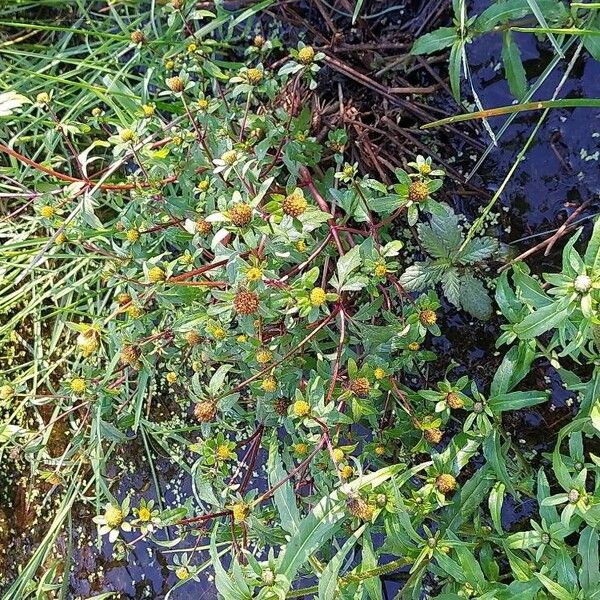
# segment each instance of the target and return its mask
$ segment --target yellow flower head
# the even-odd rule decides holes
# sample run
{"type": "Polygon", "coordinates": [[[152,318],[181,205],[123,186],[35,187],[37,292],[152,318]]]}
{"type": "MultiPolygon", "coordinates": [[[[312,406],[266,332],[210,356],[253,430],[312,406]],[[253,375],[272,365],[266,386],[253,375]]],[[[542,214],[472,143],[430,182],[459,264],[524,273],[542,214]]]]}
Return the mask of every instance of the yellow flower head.
{"type": "Polygon", "coordinates": [[[424,326],[432,326],[436,324],[437,320],[437,316],[434,310],[424,310],[419,313],[419,319],[420,323],[424,326]]]}
{"type": "Polygon", "coordinates": [[[45,205],[40,208],[40,213],[42,217],[49,219],[53,217],[55,213],[55,208],[50,205],[45,205]]]}
{"type": "Polygon", "coordinates": [[[447,494],[453,492],[457,487],[457,483],[455,478],[450,474],[441,474],[436,477],[435,484],[436,488],[443,494],[447,494]]]}
{"type": "Polygon", "coordinates": [[[236,162],[238,158],[238,154],[236,150],[228,150],[221,155],[221,159],[227,166],[231,166],[236,162]]]}
{"type": "Polygon", "coordinates": [[[152,117],[155,113],[155,107],[151,105],[145,104],[142,107],[142,111],[144,115],[144,117],[148,118],[152,117]]]}
{"type": "Polygon", "coordinates": [[[250,281],[257,281],[261,279],[263,274],[261,269],[257,267],[252,267],[247,271],[246,276],[246,278],[250,281]]]}
{"type": "Polygon", "coordinates": [[[350,465],[346,465],[341,469],[340,473],[342,478],[347,480],[351,478],[354,472],[352,467],[350,465]]]}
{"type": "Polygon", "coordinates": [[[135,137],[135,132],[130,128],[125,128],[121,130],[120,135],[121,140],[126,143],[134,140],[136,136],[135,137]]]}
{"type": "Polygon", "coordinates": [[[322,305],[326,302],[326,292],[320,287],[316,287],[311,290],[310,295],[310,302],[313,307],[318,307],[322,305]]]}
{"type": "Polygon", "coordinates": [[[374,370],[374,375],[375,379],[379,380],[383,379],[386,375],[384,368],[378,367],[374,370]]]}
{"type": "Polygon", "coordinates": [[[293,410],[294,414],[298,417],[304,417],[311,413],[310,412],[311,408],[309,403],[304,400],[297,400],[293,406],[293,410]]]}
{"type": "Polygon", "coordinates": [[[112,505],[107,506],[104,517],[107,525],[112,529],[117,529],[122,524],[124,516],[122,510],[118,506],[112,505]]]}
{"type": "Polygon", "coordinates": [[[127,313],[130,318],[135,319],[139,318],[143,313],[143,310],[139,306],[132,304],[127,308],[127,313]]]}
{"type": "Polygon", "coordinates": [[[216,447],[216,455],[219,460],[228,460],[232,459],[235,455],[229,447],[225,444],[222,444],[216,447]]]}
{"type": "Polygon", "coordinates": [[[294,446],[294,452],[300,456],[306,455],[308,452],[308,445],[305,443],[299,442],[301,443],[296,443],[294,446]]]}
{"type": "Polygon", "coordinates": [[[164,81],[169,89],[174,92],[177,93],[183,92],[185,87],[185,83],[182,78],[178,76],[173,76],[175,77],[168,78],[164,81]]]}
{"type": "Polygon", "coordinates": [[[217,326],[213,328],[211,332],[214,338],[218,340],[223,340],[226,336],[226,332],[224,328],[219,326],[217,326]]]}
{"type": "Polygon", "coordinates": [[[247,225],[251,222],[253,213],[252,207],[248,204],[244,203],[235,203],[227,213],[231,221],[234,225],[239,227],[243,227],[247,225]]]}
{"type": "Polygon", "coordinates": [[[243,522],[248,516],[250,512],[249,506],[244,503],[240,502],[233,505],[232,510],[234,521],[237,523],[243,522]]]}
{"type": "Polygon", "coordinates": [[[314,59],[315,53],[314,49],[310,46],[306,46],[298,51],[298,59],[301,64],[307,65],[311,63],[314,59]]]}
{"type": "Polygon", "coordinates": [[[308,204],[301,189],[297,189],[287,196],[282,202],[282,209],[283,213],[295,218],[300,216],[306,211],[308,204]]]}
{"type": "Polygon", "coordinates": [[[165,272],[160,267],[156,266],[149,269],[148,274],[148,278],[150,282],[155,283],[165,280],[165,272]]]}
{"type": "Polygon", "coordinates": [[[150,521],[151,517],[151,513],[149,509],[144,506],[139,509],[138,514],[139,521],[146,522],[150,521]]]}
{"type": "Polygon", "coordinates": [[[332,457],[334,461],[334,462],[338,463],[342,461],[344,459],[345,455],[342,449],[337,448],[332,451],[332,457]]]}
{"type": "Polygon", "coordinates": [[[193,330],[190,330],[192,331],[188,331],[185,335],[185,338],[188,345],[193,346],[200,344],[202,340],[202,336],[197,331],[193,330]]]}
{"type": "Polygon", "coordinates": [[[86,389],[86,383],[84,379],[80,378],[75,378],[71,380],[70,385],[72,391],[76,394],[82,394],[86,389]]]}
{"type": "Polygon", "coordinates": [[[87,357],[98,349],[100,344],[100,337],[99,332],[90,327],[81,333],[80,333],[77,339],[77,345],[80,349],[84,357],[87,357]]]}
{"type": "Polygon", "coordinates": [[[14,393],[14,389],[11,385],[5,384],[0,387],[0,400],[7,400],[12,397],[14,393]]]}
{"type": "Polygon", "coordinates": [[[209,105],[209,101],[203,98],[197,101],[197,105],[199,109],[203,111],[207,109],[209,105]]]}
{"type": "Polygon", "coordinates": [[[271,351],[265,348],[258,350],[256,354],[256,361],[260,364],[265,364],[271,361],[273,356],[271,351]]]}
{"type": "Polygon", "coordinates": [[[44,92],[39,92],[36,97],[36,101],[37,103],[42,105],[46,105],[50,103],[50,97],[48,93],[44,92]]]}
{"type": "Polygon", "coordinates": [[[387,272],[387,268],[385,264],[386,263],[378,263],[375,267],[374,272],[377,277],[383,277],[385,276],[387,272]]]}
{"type": "Polygon", "coordinates": [[[427,184],[421,181],[415,181],[410,184],[408,196],[410,201],[419,203],[424,201],[428,198],[429,194],[429,190],[427,184]]]}
{"type": "Polygon", "coordinates": [[[253,85],[257,85],[262,81],[263,75],[262,71],[256,68],[249,68],[246,74],[249,83],[253,85]]]}
{"type": "Polygon", "coordinates": [[[175,372],[171,371],[167,373],[166,378],[169,384],[174,384],[177,380],[177,375],[175,372]]]}
{"type": "Polygon", "coordinates": [[[265,392],[272,393],[276,391],[277,387],[277,382],[275,378],[273,377],[266,377],[262,382],[261,387],[265,392]]]}
{"type": "Polygon", "coordinates": [[[190,574],[188,569],[184,566],[180,566],[175,570],[175,574],[178,579],[182,581],[188,579],[190,574]]]}
{"type": "Polygon", "coordinates": [[[131,33],[130,38],[132,43],[138,45],[136,44],[141,44],[145,42],[145,37],[143,32],[138,30],[136,30],[131,33]]]}
{"type": "Polygon", "coordinates": [[[134,243],[139,240],[140,234],[138,230],[136,229],[129,229],[126,234],[127,239],[130,243],[134,243]]]}

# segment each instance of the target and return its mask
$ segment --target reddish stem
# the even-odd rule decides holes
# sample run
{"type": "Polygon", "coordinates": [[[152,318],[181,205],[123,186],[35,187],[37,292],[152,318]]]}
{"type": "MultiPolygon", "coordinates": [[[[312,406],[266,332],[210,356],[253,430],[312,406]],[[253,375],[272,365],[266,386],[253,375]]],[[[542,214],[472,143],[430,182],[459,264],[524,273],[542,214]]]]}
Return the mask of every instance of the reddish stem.
{"type": "MultiPolygon", "coordinates": [[[[327,213],[332,213],[331,209],[316,187],[312,176],[307,168],[301,165],[299,172],[302,179],[302,185],[307,188],[315,199],[321,210],[327,213]]],[[[337,226],[335,222],[335,215],[333,215],[328,221],[328,225],[332,236],[336,244],[338,251],[342,257],[345,253],[337,230],[337,226]]]]}

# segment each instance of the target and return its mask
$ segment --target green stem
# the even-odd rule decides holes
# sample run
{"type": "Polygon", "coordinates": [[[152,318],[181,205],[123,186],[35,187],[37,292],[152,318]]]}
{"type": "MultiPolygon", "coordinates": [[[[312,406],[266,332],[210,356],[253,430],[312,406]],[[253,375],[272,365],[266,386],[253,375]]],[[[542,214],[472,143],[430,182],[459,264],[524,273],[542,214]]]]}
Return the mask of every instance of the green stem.
{"type": "Polygon", "coordinates": [[[600,107],[600,99],[576,98],[569,98],[565,99],[560,99],[525,103],[495,108],[469,113],[457,115],[428,123],[422,126],[421,129],[428,129],[458,122],[479,119],[486,119],[492,117],[518,112],[556,108],[575,108],[579,107],[594,108],[600,107]]]}
{"type": "MultiPolygon", "coordinates": [[[[379,566],[361,573],[351,574],[344,577],[340,578],[339,585],[344,586],[353,583],[358,583],[365,580],[388,574],[413,563],[405,558],[400,558],[383,565],[379,566]]],[[[287,594],[286,598],[301,598],[314,593],[318,592],[318,586],[311,586],[293,591],[287,594]]]]}
{"type": "MultiPolygon", "coordinates": [[[[516,160],[499,187],[489,202],[485,207],[479,218],[473,224],[470,228],[464,241],[459,249],[459,253],[463,251],[466,246],[474,236],[477,231],[484,223],[487,216],[501,195],[535,138],[539,129],[544,121],[550,109],[546,108],[537,123],[522,149],[519,153],[516,160]]],[[[597,104],[600,106],[600,99],[597,104]]]]}

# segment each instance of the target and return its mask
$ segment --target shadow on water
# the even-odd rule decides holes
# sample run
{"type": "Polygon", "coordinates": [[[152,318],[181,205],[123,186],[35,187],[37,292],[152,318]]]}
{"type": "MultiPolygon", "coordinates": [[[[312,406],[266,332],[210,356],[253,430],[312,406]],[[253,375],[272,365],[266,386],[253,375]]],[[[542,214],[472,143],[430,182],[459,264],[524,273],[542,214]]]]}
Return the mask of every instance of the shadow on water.
{"type": "MultiPolygon", "coordinates": [[[[502,226],[497,232],[503,242],[512,246],[516,255],[542,239],[517,240],[556,229],[580,203],[597,197],[600,187],[598,160],[600,151],[600,116],[597,111],[582,109],[551,111],[529,152],[500,198],[502,226]]],[[[95,544],[95,527],[90,527],[90,513],[76,507],[74,518],[75,544],[69,598],[82,599],[104,592],[115,591],[114,599],[164,599],[177,582],[174,572],[166,567],[172,562],[172,553],[143,539],[126,557],[114,558],[112,546],[104,542],[99,551],[95,544]]],[[[493,346],[499,323],[496,319],[487,324],[475,323],[448,308],[444,317],[447,335],[435,341],[435,350],[458,361],[461,369],[485,387],[500,360],[493,346]]],[[[541,453],[553,445],[548,430],[555,434],[574,411],[556,373],[547,364],[541,363],[534,370],[539,382],[552,390],[552,402],[533,411],[518,411],[505,423],[509,431],[526,447],[541,453]]],[[[183,470],[160,458],[156,462],[160,491],[156,490],[143,453],[133,446],[122,455],[126,468],[119,462],[121,472],[117,495],[158,500],[160,494],[166,506],[178,504],[192,493],[191,482],[183,470]]],[[[484,107],[504,106],[513,102],[499,66],[501,37],[492,35],[476,41],[467,47],[475,87],[484,107]]],[[[473,178],[473,183],[491,196],[501,183],[539,117],[539,113],[526,113],[519,116],[473,178]]],[[[561,96],[600,97],[600,64],[582,55],[566,81],[561,96]]],[[[420,11],[426,10],[427,2],[408,2],[409,10],[382,17],[380,28],[389,28],[388,40],[406,40],[406,32],[418,28],[420,11]],[[403,22],[412,23],[408,28],[402,26],[403,22]]],[[[528,73],[538,73],[550,56],[547,44],[523,33],[518,39],[528,73]]],[[[440,153],[452,159],[460,173],[470,170],[478,157],[466,148],[463,139],[446,136],[440,153]]],[[[216,594],[208,569],[200,574],[200,582],[192,581],[169,594],[172,600],[215,598],[216,594]]],[[[506,528],[516,527],[537,509],[535,501],[517,502],[510,498],[505,504],[502,518],[506,528]]],[[[485,201],[456,192],[450,192],[455,208],[472,219],[485,201]]],[[[549,99],[565,72],[563,63],[545,82],[535,99],[549,99]]],[[[369,102],[369,111],[379,104],[354,83],[342,80],[355,103],[369,102]]],[[[440,92],[433,101],[451,114],[457,111],[452,100],[440,92]]],[[[534,270],[549,268],[558,261],[555,253],[546,258],[536,256],[534,270]]],[[[401,586],[401,581],[387,581],[388,597],[392,598],[401,586]]],[[[592,202],[582,217],[597,213],[597,202],[592,202]]],[[[486,146],[489,141],[483,128],[479,128],[481,142],[486,146]]],[[[451,24],[447,13],[435,26],[451,24]]],[[[198,563],[208,560],[207,552],[198,552],[198,563]]],[[[341,27],[351,27],[341,16],[336,22],[341,27]]],[[[324,77],[339,78],[337,74],[324,69],[324,77]]],[[[490,3],[478,0],[475,4],[480,8],[490,3]]],[[[503,121],[497,118],[491,125],[497,127],[503,121]]]]}

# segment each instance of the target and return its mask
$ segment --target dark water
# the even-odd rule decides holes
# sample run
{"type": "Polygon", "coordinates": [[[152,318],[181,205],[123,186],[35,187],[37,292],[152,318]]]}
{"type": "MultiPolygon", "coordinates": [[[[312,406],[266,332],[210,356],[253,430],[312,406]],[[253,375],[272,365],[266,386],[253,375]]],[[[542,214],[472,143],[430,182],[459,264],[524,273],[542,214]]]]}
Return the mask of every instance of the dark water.
{"type": "MultiPolygon", "coordinates": [[[[544,238],[517,241],[524,237],[556,229],[581,202],[596,198],[600,189],[598,158],[600,148],[600,114],[597,110],[583,109],[551,111],[535,142],[503,193],[499,205],[507,208],[502,217],[501,239],[518,254],[544,238]]],[[[117,592],[114,597],[123,599],[164,598],[178,581],[168,567],[175,555],[145,541],[137,544],[127,557],[119,560],[113,556],[111,544],[104,543],[99,552],[94,543],[94,529],[89,529],[87,514],[82,512],[78,526],[80,547],[75,549],[74,568],[70,576],[70,598],[78,599],[109,591],[117,592]]],[[[459,314],[449,311],[441,329],[448,331],[447,336],[436,341],[436,350],[449,354],[461,363],[462,369],[484,385],[495,369],[495,359],[489,359],[498,323],[474,323],[459,314]]],[[[184,471],[157,458],[160,492],[154,488],[146,461],[131,461],[119,485],[120,498],[130,493],[134,500],[163,497],[166,505],[176,505],[191,494],[191,484],[184,471]]],[[[557,431],[573,411],[566,404],[569,394],[564,391],[556,374],[545,364],[538,367],[540,378],[550,377],[553,394],[551,407],[516,414],[506,425],[531,448],[544,449],[548,443],[548,423],[554,423],[557,431]]],[[[512,98],[498,65],[501,49],[501,36],[491,35],[468,46],[474,86],[485,108],[511,104],[512,98]]],[[[510,168],[540,115],[536,112],[520,115],[472,179],[472,183],[492,195],[510,168]]],[[[600,65],[583,53],[562,89],[560,97],[600,97],[600,65]]],[[[539,73],[551,56],[547,43],[520,33],[518,38],[528,73],[539,73]]],[[[173,600],[215,598],[216,594],[207,569],[200,574],[200,582],[191,582],[168,595],[173,600]]],[[[441,152],[448,156],[455,156],[458,169],[468,173],[478,159],[460,138],[450,138],[441,152]]],[[[536,510],[535,501],[519,502],[509,499],[504,506],[503,521],[506,527],[516,526],[536,510]]],[[[456,191],[450,193],[455,207],[473,219],[486,200],[463,195],[456,191]]],[[[533,99],[549,99],[565,72],[566,61],[558,66],[533,99]]],[[[390,28],[400,27],[408,12],[386,16],[390,28]]],[[[535,257],[535,268],[549,267],[557,262],[555,254],[547,258],[535,257]]],[[[418,27],[418,14],[428,3],[408,3],[413,9],[412,18],[416,19],[409,29],[418,27]]],[[[452,101],[440,93],[434,101],[446,110],[455,111],[452,101]]],[[[390,599],[402,584],[391,580],[387,585],[390,599]]],[[[581,217],[597,214],[598,204],[595,200],[581,217]]],[[[490,139],[480,126],[477,138],[486,146],[490,139]]],[[[207,552],[197,552],[198,563],[208,560],[207,552]]],[[[490,122],[497,131],[504,118],[496,118],[490,122]]],[[[189,537],[182,546],[193,547],[196,538],[189,537]]],[[[341,16],[336,22],[340,26],[350,27],[341,16]]],[[[488,2],[478,1],[478,7],[488,6],[488,2]]],[[[446,25],[447,15],[437,25],[446,25]]],[[[464,128],[472,136],[473,126],[464,128]]]]}

